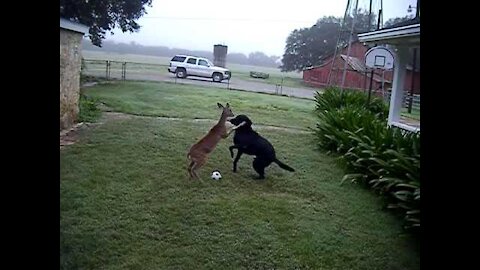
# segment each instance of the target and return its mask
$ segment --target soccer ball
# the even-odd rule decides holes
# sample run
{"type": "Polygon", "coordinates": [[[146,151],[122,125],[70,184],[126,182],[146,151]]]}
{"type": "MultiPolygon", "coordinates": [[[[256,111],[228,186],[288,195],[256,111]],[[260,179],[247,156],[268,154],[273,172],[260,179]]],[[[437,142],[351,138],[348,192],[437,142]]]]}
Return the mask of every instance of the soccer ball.
{"type": "Polygon", "coordinates": [[[220,180],[222,177],[219,171],[213,171],[211,177],[213,180],[220,180]]]}

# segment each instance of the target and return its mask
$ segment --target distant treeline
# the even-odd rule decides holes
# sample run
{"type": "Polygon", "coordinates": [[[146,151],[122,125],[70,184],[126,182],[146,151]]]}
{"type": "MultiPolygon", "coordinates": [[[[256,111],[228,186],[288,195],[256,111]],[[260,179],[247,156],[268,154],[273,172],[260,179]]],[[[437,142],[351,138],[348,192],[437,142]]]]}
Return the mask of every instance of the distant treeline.
{"type": "MultiPolygon", "coordinates": [[[[213,61],[213,44],[212,47],[212,51],[201,51],[176,48],[171,48],[164,46],[145,46],[132,42],[128,44],[124,43],[117,43],[106,40],[102,42],[102,48],[92,45],[89,39],[83,39],[82,44],[83,49],[87,50],[109,52],[113,52],[123,54],[134,54],[158,56],[168,57],[172,57],[177,54],[185,54],[208,58],[213,61]]],[[[269,67],[277,67],[281,65],[277,61],[281,58],[277,56],[268,56],[262,52],[253,52],[247,56],[242,53],[227,53],[227,62],[238,64],[262,66],[269,67]]]]}

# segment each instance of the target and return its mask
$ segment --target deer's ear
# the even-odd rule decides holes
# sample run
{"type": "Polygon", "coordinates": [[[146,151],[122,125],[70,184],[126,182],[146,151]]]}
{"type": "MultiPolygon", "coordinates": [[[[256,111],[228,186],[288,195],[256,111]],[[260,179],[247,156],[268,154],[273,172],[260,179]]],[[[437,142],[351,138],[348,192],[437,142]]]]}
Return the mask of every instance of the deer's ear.
{"type": "Polygon", "coordinates": [[[225,106],[221,105],[223,104],[217,103],[217,105],[219,108],[223,108],[225,106]]]}
{"type": "Polygon", "coordinates": [[[226,107],[229,108],[230,107],[229,103],[226,103],[226,107]]]}

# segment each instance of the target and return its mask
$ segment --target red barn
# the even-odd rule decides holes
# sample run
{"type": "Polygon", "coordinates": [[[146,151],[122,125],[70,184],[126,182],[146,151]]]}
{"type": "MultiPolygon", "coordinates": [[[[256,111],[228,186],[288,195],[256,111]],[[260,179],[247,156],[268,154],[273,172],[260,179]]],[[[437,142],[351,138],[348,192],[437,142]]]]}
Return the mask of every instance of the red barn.
{"type": "MultiPolygon", "coordinates": [[[[333,55],[326,59],[322,65],[309,67],[303,70],[303,79],[306,84],[316,87],[327,87],[329,75],[331,71],[331,84],[339,87],[341,84],[345,62],[347,61],[347,69],[344,86],[347,88],[360,89],[369,89],[370,83],[370,71],[368,71],[364,63],[365,59],[365,54],[369,48],[357,41],[351,44],[350,55],[347,60],[347,46],[337,53],[334,68],[332,71],[333,55]]],[[[372,90],[380,90],[382,85],[382,70],[376,70],[373,77],[372,90]]],[[[414,93],[420,94],[420,83],[419,62],[418,60],[415,74],[414,89],[414,93]]],[[[390,88],[393,77],[393,71],[385,71],[383,75],[384,85],[385,89],[390,88]]],[[[407,69],[405,81],[405,90],[411,90],[412,70],[411,65],[407,69]]]]}

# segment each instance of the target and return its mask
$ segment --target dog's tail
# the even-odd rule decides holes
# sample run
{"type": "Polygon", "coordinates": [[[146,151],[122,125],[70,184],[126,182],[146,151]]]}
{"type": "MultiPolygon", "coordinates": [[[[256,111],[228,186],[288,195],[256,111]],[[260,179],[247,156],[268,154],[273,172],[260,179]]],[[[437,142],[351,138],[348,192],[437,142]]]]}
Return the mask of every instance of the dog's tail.
{"type": "Polygon", "coordinates": [[[283,163],[282,162],[275,158],[274,162],[280,166],[281,168],[289,171],[294,172],[295,170],[289,166],[283,163]]]}

